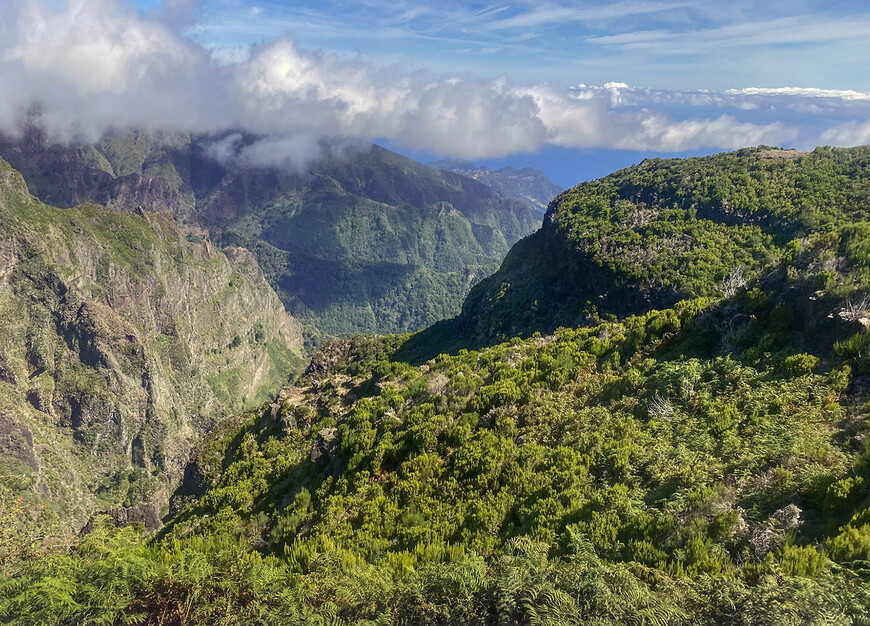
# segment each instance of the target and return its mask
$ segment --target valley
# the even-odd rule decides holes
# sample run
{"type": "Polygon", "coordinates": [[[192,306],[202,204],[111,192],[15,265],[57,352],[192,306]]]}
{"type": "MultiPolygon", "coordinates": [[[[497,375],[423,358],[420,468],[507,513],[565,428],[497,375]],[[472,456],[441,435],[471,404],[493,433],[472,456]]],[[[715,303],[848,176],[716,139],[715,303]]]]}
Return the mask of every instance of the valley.
{"type": "Polygon", "coordinates": [[[0,137],[0,154],[21,172],[33,194],[47,203],[66,208],[89,201],[121,209],[168,213],[197,237],[207,236],[217,246],[236,245],[251,250],[289,313],[303,324],[309,350],[327,338],[365,332],[385,333],[417,330],[458,313],[463,297],[475,283],[495,271],[512,244],[538,227],[542,211],[528,201],[501,195],[486,185],[461,175],[433,170],[405,157],[371,144],[323,145],[323,155],[303,170],[287,165],[251,165],[244,160],[245,151],[257,147],[262,138],[232,133],[213,135],[151,135],[138,131],[110,134],[96,144],[63,144],[53,141],[35,120],[20,135],[0,137]]]}
{"type": "Polygon", "coordinates": [[[792,153],[763,147],[686,160],[652,160],[564,192],[550,206],[542,229],[515,244],[498,272],[471,290],[460,315],[413,334],[365,335],[322,344],[300,376],[259,407],[223,421],[196,443],[163,528],[156,532],[98,517],[74,552],[19,563],[0,597],[0,616],[12,623],[76,621],[87,615],[199,623],[496,623],[827,624],[864,623],[870,610],[864,568],[868,554],[867,373],[867,186],[870,152],[862,148],[792,153]],[[60,590],[63,604],[34,601],[47,586],[60,590]]]}
{"type": "Polygon", "coordinates": [[[356,0],[0,0],[0,626],[870,626],[870,73],[867,68],[870,4],[858,2],[555,0],[488,3],[356,0]]]}

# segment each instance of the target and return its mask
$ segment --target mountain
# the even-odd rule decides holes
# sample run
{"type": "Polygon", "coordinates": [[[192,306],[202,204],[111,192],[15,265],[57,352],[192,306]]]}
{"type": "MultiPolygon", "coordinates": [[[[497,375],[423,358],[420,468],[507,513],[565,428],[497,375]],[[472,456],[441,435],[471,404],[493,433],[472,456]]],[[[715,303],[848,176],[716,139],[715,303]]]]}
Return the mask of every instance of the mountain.
{"type": "MultiPolygon", "coordinates": [[[[185,186],[175,164],[170,162],[167,150],[154,150],[155,139],[147,134],[135,131],[107,136],[101,143],[93,144],[57,141],[39,123],[31,123],[15,135],[0,134],[0,156],[21,173],[33,195],[49,205],[65,208],[91,203],[127,210],[142,209],[149,212],[169,212],[180,222],[191,221],[196,198],[185,186]]],[[[173,145],[182,149],[189,144],[189,137],[161,137],[161,144],[168,148],[173,145]]]]}
{"type": "MultiPolygon", "coordinates": [[[[819,148],[810,154],[762,147],[705,157],[676,160],[653,159],[564,192],[551,204],[541,229],[515,245],[498,271],[472,290],[458,318],[432,328],[416,340],[422,347],[432,336],[432,349],[443,349],[437,336],[455,338],[456,344],[482,345],[536,332],[551,333],[559,326],[573,327],[611,316],[624,316],[656,308],[667,308],[684,298],[721,296],[741,283],[763,273],[805,247],[811,233],[825,233],[844,241],[849,235],[840,230],[864,219],[869,196],[867,166],[870,159],[870,148],[842,149],[819,148]]],[[[843,256],[847,243],[825,244],[826,255],[843,256]]],[[[812,235],[813,245],[819,245],[821,234],[812,235]]],[[[827,261],[835,269],[837,261],[827,261]]]]}
{"type": "Polygon", "coordinates": [[[505,197],[519,199],[538,211],[543,215],[552,199],[564,190],[548,179],[544,172],[530,167],[525,167],[519,169],[509,166],[493,170],[486,166],[478,166],[469,162],[450,159],[445,159],[428,163],[428,166],[438,170],[451,172],[465,176],[486,184],[505,197]]]}
{"type": "Polygon", "coordinates": [[[323,155],[301,172],[289,167],[254,166],[244,156],[257,149],[259,139],[234,133],[212,136],[151,135],[135,131],[110,135],[96,144],[57,144],[38,126],[32,125],[19,137],[0,138],[0,154],[21,171],[36,196],[63,208],[87,201],[130,210],[167,211],[184,224],[201,227],[222,244],[241,245],[253,251],[288,311],[305,324],[311,337],[349,335],[361,332],[400,332],[418,329],[458,313],[463,298],[475,283],[496,269],[511,245],[540,225],[540,214],[522,202],[503,197],[484,184],[450,172],[439,172],[377,146],[322,145],[323,155]]]}
{"type": "MultiPolygon", "coordinates": [[[[205,213],[206,219],[223,225],[225,239],[239,242],[255,251],[290,312],[330,335],[346,335],[361,332],[395,332],[418,329],[458,311],[462,299],[473,284],[496,269],[510,245],[539,224],[532,211],[515,200],[506,200],[484,185],[458,175],[437,172],[375,145],[368,149],[324,160],[309,167],[308,176],[288,176],[279,186],[294,190],[293,198],[286,192],[263,206],[252,206],[250,215],[225,218],[216,214],[217,199],[205,213]]],[[[255,182],[243,182],[235,188],[240,190],[258,186],[255,182]]],[[[246,206],[233,198],[227,206],[246,206]]],[[[267,174],[249,174],[256,181],[267,174]]]]}
{"type": "Polygon", "coordinates": [[[0,492],[22,497],[28,513],[19,523],[52,537],[78,531],[97,510],[113,509],[118,516],[147,514],[150,524],[159,523],[172,487],[180,480],[192,442],[219,419],[260,403],[302,368],[301,328],[286,314],[250,252],[240,247],[219,251],[207,240],[191,243],[168,215],[128,212],[91,205],[59,210],[32,198],[21,175],[0,159],[0,432],[0,492]]]}
{"type": "Polygon", "coordinates": [[[257,409],[227,421],[198,443],[176,497],[177,513],[156,536],[100,518],[72,552],[12,565],[0,593],[0,619],[13,623],[74,623],[90,619],[185,623],[642,624],[862,624],[870,620],[870,450],[870,377],[870,225],[868,219],[870,148],[795,153],[761,147],[702,159],[651,161],[569,190],[552,205],[543,229],[516,245],[496,276],[473,289],[458,320],[412,335],[342,339],[323,345],[300,378],[257,409]],[[422,336],[435,357],[410,362],[422,336]]]}

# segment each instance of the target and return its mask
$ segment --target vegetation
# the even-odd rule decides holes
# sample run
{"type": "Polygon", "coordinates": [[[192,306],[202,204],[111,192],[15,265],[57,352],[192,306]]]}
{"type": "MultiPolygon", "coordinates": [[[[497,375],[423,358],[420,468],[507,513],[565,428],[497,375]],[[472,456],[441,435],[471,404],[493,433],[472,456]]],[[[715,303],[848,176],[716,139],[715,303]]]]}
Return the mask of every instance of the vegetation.
{"type": "MultiPolygon", "coordinates": [[[[677,175],[695,199],[673,219],[695,242],[683,251],[654,247],[658,231],[677,237],[666,218],[650,232],[636,225],[640,246],[607,207],[578,187],[551,210],[550,227],[514,247],[514,260],[554,245],[596,277],[610,305],[583,306],[583,324],[523,336],[480,349],[433,350],[469,340],[447,336],[448,325],[410,336],[365,337],[328,343],[315,355],[305,374],[272,401],[211,433],[199,446],[178,494],[176,513],[156,536],[102,522],[72,550],[9,561],[0,590],[0,620],[14,623],[292,624],[645,624],[774,625],[870,623],[870,384],[870,247],[861,198],[865,151],[858,149],[801,156],[758,150],[701,160],[710,180],[729,180],[757,160],[760,173],[751,180],[801,181],[801,159],[824,184],[808,178],[787,201],[743,205],[735,222],[710,217],[721,198],[700,203],[702,185],[681,168],[701,167],[695,161],[650,163],[614,176],[648,181],[631,194],[651,197],[677,175]],[[634,256],[594,251],[597,240],[649,253],[658,283],[634,256]],[[811,204],[814,188],[837,204],[811,204]]],[[[480,299],[485,283],[468,302],[455,330],[475,315],[492,329],[504,328],[498,302],[480,299]]],[[[735,185],[727,198],[732,208],[742,190],[735,185]]],[[[510,283],[500,302],[513,301],[510,283]]],[[[508,262],[499,274],[517,271],[508,262]]]]}
{"type": "Polygon", "coordinates": [[[235,428],[220,432],[200,448],[196,467],[205,487],[154,540],[144,543],[133,529],[103,530],[86,538],[75,553],[25,563],[3,592],[7,619],[23,614],[20,624],[58,614],[75,624],[96,616],[137,616],[155,623],[310,623],[316,620],[399,623],[592,623],[823,624],[864,623],[870,616],[870,589],[863,564],[869,557],[870,457],[864,447],[866,395],[853,382],[861,357],[814,356],[791,340],[807,330],[769,292],[743,291],[733,302],[687,301],[672,309],[451,356],[443,355],[417,368],[390,359],[405,338],[367,338],[325,346],[301,381],[235,428]],[[42,601],[47,589],[57,590],[65,612],[52,613],[42,601]],[[748,317],[735,337],[722,338],[722,325],[748,317]]]}
{"type": "Polygon", "coordinates": [[[88,201],[126,209],[170,213],[179,221],[210,232],[215,243],[252,249],[288,312],[305,324],[310,348],[328,338],[368,332],[389,333],[417,330],[459,313],[462,300],[476,282],[495,271],[512,244],[539,226],[541,211],[527,202],[500,195],[487,185],[454,173],[437,171],[378,146],[323,146],[325,158],[309,165],[304,173],[288,168],[252,168],[228,158],[220,163],[211,156],[221,141],[225,151],[255,143],[257,137],[165,135],[151,136],[138,130],[114,134],[91,146],[69,146],[54,144],[37,125],[21,138],[0,137],[0,153],[21,171],[36,196],[50,204],[68,208],[88,201]]]}
{"type": "MultiPolygon", "coordinates": [[[[566,191],[551,206],[543,229],[514,246],[499,272],[476,287],[466,300],[459,320],[431,330],[430,335],[463,336],[467,345],[484,345],[535,332],[552,332],[556,327],[588,324],[595,314],[623,316],[656,308],[667,308],[684,298],[722,296],[732,272],[739,271],[745,280],[757,276],[806,245],[828,240],[828,267],[818,271],[836,272],[838,260],[845,252],[851,264],[864,254],[848,242],[853,233],[866,231],[867,208],[870,204],[870,148],[839,149],[819,148],[810,154],[759,147],[706,157],[675,160],[653,159],[566,191]]],[[[826,288],[821,275],[819,289],[826,288]]]]}
{"type": "Polygon", "coordinates": [[[57,542],[66,543],[96,511],[135,506],[146,500],[153,503],[156,524],[173,484],[180,478],[191,445],[214,421],[258,405],[303,368],[300,332],[260,273],[252,256],[237,250],[217,251],[210,242],[189,243],[167,215],[144,215],[92,205],[63,210],[41,204],[30,195],[20,175],[0,159],[0,471],[0,514],[18,522],[4,527],[11,544],[0,548],[0,562],[9,549],[17,553],[57,542]]]}
{"type": "Polygon", "coordinates": [[[222,242],[242,245],[254,251],[289,313],[306,323],[314,345],[326,338],[364,333],[389,333],[419,330],[438,320],[456,315],[468,290],[482,278],[492,273],[513,243],[539,226],[540,213],[518,201],[504,198],[485,185],[452,173],[438,172],[380,147],[373,146],[311,164],[309,177],[278,171],[222,171],[229,183],[207,193],[198,219],[220,227],[222,242]]]}

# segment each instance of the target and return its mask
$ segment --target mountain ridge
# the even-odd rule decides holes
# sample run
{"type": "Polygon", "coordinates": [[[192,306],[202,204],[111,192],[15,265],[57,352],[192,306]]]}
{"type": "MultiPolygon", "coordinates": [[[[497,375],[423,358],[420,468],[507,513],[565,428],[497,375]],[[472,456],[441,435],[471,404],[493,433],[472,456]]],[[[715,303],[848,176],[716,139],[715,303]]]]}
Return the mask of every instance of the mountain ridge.
{"type": "Polygon", "coordinates": [[[821,148],[809,153],[760,147],[711,156],[672,160],[652,159],[597,180],[584,182],[554,199],[540,230],[516,244],[499,270],[471,291],[458,317],[435,325],[413,341],[422,346],[452,338],[453,348],[478,346],[536,332],[551,333],[559,326],[572,327],[598,319],[639,313],[648,308],[667,308],[683,298],[721,295],[732,272],[742,272],[744,280],[775,265],[771,260],[784,255],[814,230],[831,231],[865,215],[861,203],[866,201],[868,148],[841,149],[821,148]],[[820,192],[820,187],[834,194],[833,203],[820,192]],[[835,177],[841,177],[847,184],[836,188],[835,177]]]}
{"type": "Polygon", "coordinates": [[[564,190],[553,182],[540,170],[530,167],[516,168],[512,166],[507,166],[493,170],[487,166],[478,166],[471,162],[452,159],[444,159],[427,163],[429,167],[444,171],[449,171],[469,177],[484,183],[506,196],[522,199],[543,214],[552,200],[564,190]]]}
{"type": "Polygon", "coordinates": [[[520,201],[502,197],[484,184],[450,172],[438,172],[378,146],[323,145],[323,154],[301,171],[279,166],[260,167],[246,164],[245,151],[256,147],[258,138],[235,133],[200,136],[152,136],[136,131],[111,135],[92,145],[61,145],[55,143],[35,124],[18,137],[0,137],[0,155],[6,155],[25,175],[37,195],[62,207],[90,200],[126,209],[166,210],[183,224],[206,229],[217,243],[241,245],[254,251],[289,312],[306,325],[310,339],[364,332],[400,332],[419,329],[456,313],[470,285],[495,269],[512,243],[538,226],[538,213],[520,201]],[[326,299],[318,286],[333,284],[326,299]]]}

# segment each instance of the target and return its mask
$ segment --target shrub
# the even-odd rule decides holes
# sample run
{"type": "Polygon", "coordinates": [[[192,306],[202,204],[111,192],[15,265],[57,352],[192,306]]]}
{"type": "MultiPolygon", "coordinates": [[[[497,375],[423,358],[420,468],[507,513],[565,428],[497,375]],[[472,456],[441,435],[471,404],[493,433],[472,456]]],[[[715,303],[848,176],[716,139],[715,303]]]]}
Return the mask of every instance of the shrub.
{"type": "Polygon", "coordinates": [[[787,373],[792,376],[801,376],[811,374],[818,365],[819,359],[813,355],[802,353],[786,357],[784,364],[784,368],[787,373]]]}

